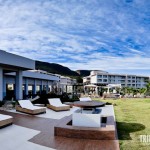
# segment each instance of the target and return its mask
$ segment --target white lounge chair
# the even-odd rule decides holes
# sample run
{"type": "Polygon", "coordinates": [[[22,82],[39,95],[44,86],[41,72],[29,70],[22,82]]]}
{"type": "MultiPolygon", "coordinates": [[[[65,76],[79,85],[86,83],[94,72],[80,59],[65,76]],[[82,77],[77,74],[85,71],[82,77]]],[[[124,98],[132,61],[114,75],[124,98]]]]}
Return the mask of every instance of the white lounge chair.
{"type": "Polygon", "coordinates": [[[33,102],[38,99],[41,98],[37,95],[36,97],[29,99],[32,103],[33,102]]]}
{"type": "Polygon", "coordinates": [[[8,125],[12,125],[13,121],[13,117],[12,116],[0,114],[0,128],[4,127],[8,125]]]}
{"type": "Polygon", "coordinates": [[[42,113],[46,113],[46,107],[42,107],[34,106],[31,102],[30,100],[19,100],[18,102],[20,106],[16,106],[16,111],[24,112],[25,113],[34,115],[42,113]]]}
{"type": "Polygon", "coordinates": [[[62,104],[61,100],[58,98],[50,98],[49,100],[48,98],[49,104],[47,104],[47,107],[53,110],[58,111],[70,110],[70,106],[68,105],[62,104]]]}
{"type": "Polygon", "coordinates": [[[93,100],[89,97],[82,97],[78,99],[81,101],[91,101],[93,100]]]}

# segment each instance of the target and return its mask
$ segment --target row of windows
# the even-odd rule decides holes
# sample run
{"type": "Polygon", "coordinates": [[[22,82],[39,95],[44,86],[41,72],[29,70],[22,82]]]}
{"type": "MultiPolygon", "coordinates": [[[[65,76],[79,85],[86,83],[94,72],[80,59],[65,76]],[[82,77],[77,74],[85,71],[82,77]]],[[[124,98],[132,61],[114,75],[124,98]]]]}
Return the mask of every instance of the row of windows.
{"type": "MultiPolygon", "coordinates": [[[[103,75],[99,75],[96,77],[101,78],[105,78],[116,79],[114,78],[121,79],[126,79],[126,76],[117,76],[103,75]]],[[[141,79],[144,80],[148,80],[149,78],[144,77],[146,78],[142,77],[128,76],[127,75],[127,79],[134,80],[132,79],[136,80],[134,79],[141,81],[141,79]]]]}
{"type": "Polygon", "coordinates": [[[98,79],[98,82],[108,82],[108,80],[107,79],[103,79],[102,81],[102,79],[98,79]]]}
{"type": "Polygon", "coordinates": [[[96,77],[100,78],[104,77],[102,78],[107,78],[109,76],[105,75],[99,75],[96,77]]]}
{"type": "MultiPolygon", "coordinates": [[[[139,81],[135,80],[127,80],[128,83],[136,83],[147,82],[145,81],[141,81],[137,80],[139,81]]],[[[120,80],[110,79],[112,80],[108,79],[108,81],[111,82],[118,82],[123,83],[121,82],[126,82],[126,80],[120,80]]],[[[98,79],[98,82],[102,82],[104,80],[106,81],[107,79],[98,79]]]]}
{"type": "MultiPolygon", "coordinates": [[[[125,84],[127,82],[119,80],[117,82],[116,80],[98,79],[98,82],[108,82],[109,81],[109,83],[121,83],[121,84],[125,84]]],[[[135,82],[135,81],[133,81],[131,82],[131,81],[128,81],[127,83],[131,83],[128,85],[133,84],[133,85],[136,84],[137,86],[138,84],[140,85],[141,84],[141,82],[135,82]],[[133,84],[133,83],[135,83],[133,84]],[[140,83],[140,84],[139,83],[140,83]]],[[[144,82],[143,84],[145,84],[144,82]]]]}

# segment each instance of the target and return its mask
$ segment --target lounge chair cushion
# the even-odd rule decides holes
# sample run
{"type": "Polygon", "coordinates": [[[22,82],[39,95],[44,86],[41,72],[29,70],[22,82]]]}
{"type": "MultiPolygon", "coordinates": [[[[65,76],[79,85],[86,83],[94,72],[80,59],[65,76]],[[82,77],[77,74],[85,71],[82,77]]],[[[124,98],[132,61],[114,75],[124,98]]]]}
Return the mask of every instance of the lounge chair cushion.
{"type": "Polygon", "coordinates": [[[51,98],[53,99],[48,99],[50,105],[52,105],[56,107],[68,106],[69,105],[62,104],[61,100],[58,98],[51,98]]]}
{"type": "Polygon", "coordinates": [[[46,107],[41,107],[35,106],[32,104],[30,100],[20,100],[18,101],[21,107],[24,108],[28,109],[33,110],[44,108],[46,107]]]}
{"type": "Polygon", "coordinates": [[[49,104],[47,104],[47,107],[53,110],[57,111],[61,111],[70,110],[70,106],[68,105],[62,104],[61,100],[58,98],[50,98],[49,100],[48,98],[49,104]]]}
{"type": "Polygon", "coordinates": [[[2,128],[8,125],[11,125],[13,122],[13,117],[12,116],[0,114],[0,128],[2,128]]]}
{"type": "Polygon", "coordinates": [[[0,121],[4,121],[3,120],[14,118],[12,116],[0,114],[0,121]]]}

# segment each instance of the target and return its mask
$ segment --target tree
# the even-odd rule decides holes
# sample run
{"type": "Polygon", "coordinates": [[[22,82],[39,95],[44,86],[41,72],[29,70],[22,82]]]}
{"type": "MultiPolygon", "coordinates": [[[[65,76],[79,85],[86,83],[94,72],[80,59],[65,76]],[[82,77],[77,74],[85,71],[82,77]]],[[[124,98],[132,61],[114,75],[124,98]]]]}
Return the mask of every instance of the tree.
{"type": "Polygon", "coordinates": [[[83,81],[82,77],[76,77],[77,83],[83,83],[83,81]]]}
{"type": "Polygon", "coordinates": [[[148,81],[146,85],[146,89],[145,93],[146,95],[150,95],[150,81],[148,81]]]}
{"type": "Polygon", "coordinates": [[[147,89],[145,88],[142,88],[138,89],[138,91],[140,94],[144,94],[145,93],[147,89]]]}

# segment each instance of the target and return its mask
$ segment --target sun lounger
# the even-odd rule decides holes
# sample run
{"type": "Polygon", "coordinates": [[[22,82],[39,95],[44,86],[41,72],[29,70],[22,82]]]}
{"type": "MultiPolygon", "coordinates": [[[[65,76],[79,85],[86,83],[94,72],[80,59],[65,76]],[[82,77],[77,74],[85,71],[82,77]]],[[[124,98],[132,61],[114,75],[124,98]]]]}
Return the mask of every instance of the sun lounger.
{"type": "Polygon", "coordinates": [[[89,97],[82,97],[78,99],[81,101],[91,101],[93,100],[89,97]]]}
{"type": "Polygon", "coordinates": [[[41,97],[37,96],[28,100],[32,101],[30,102],[33,102],[39,99],[41,97]]]}
{"type": "Polygon", "coordinates": [[[13,117],[12,116],[0,114],[0,128],[2,128],[9,125],[12,125],[13,121],[13,117]]]}
{"type": "Polygon", "coordinates": [[[70,110],[70,106],[68,105],[62,104],[61,100],[58,98],[51,98],[53,99],[48,99],[49,103],[48,105],[47,103],[47,107],[55,111],[61,111],[70,110]]]}
{"type": "Polygon", "coordinates": [[[17,106],[16,107],[16,111],[17,111],[29,114],[34,115],[44,113],[46,113],[46,108],[45,107],[41,107],[35,106],[32,104],[30,100],[20,100],[18,101],[19,105],[17,106]]]}

